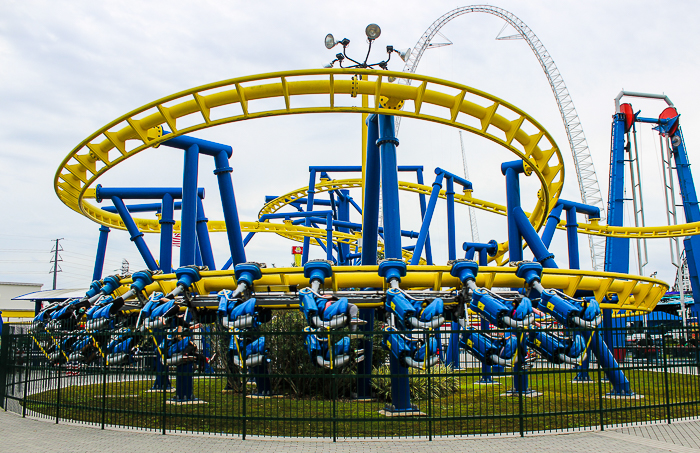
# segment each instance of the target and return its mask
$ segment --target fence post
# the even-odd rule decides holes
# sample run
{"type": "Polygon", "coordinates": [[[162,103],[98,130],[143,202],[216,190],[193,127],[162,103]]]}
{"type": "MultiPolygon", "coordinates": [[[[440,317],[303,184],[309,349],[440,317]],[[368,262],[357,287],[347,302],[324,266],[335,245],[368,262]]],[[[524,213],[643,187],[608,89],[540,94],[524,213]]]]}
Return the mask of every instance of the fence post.
{"type": "MultiPolygon", "coordinates": [[[[333,385],[332,408],[333,417],[332,428],[332,432],[333,442],[337,442],[337,383],[338,375],[334,367],[332,371],[331,376],[333,385]]],[[[329,338],[329,349],[334,347],[330,337],[329,338]]]]}
{"type": "Polygon", "coordinates": [[[26,416],[27,406],[26,401],[28,392],[29,378],[29,363],[32,355],[28,353],[26,358],[25,365],[25,374],[23,394],[22,404],[23,408],[22,413],[22,417],[25,418],[26,416]]]}
{"type": "Polygon", "coordinates": [[[58,424],[59,422],[60,411],[61,397],[61,365],[59,362],[57,365],[57,391],[56,406],[55,423],[58,424]]]}
{"type": "Polygon", "coordinates": [[[242,369],[240,366],[239,369],[243,371],[238,371],[242,374],[241,379],[243,396],[242,403],[243,420],[242,422],[243,426],[242,433],[242,440],[246,440],[247,430],[247,365],[245,360],[242,360],[242,369]]]}
{"type": "Polygon", "coordinates": [[[107,356],[103,357],[102,376],[102,387],[101,422],[101,429],[105,429],[106,417],[106,396],[107,374],[107,370],[106,357],[107,356]]]}
{"type": "Polygon", "coordinates": [[[668,367],[666,353],[666,342],[665,335],[662,334],[662,354],[664,373],[664,380],[665,400],[667,423],[671,424],[670,399],[669,391],[668,372],[668,367]]]}
{"type": "MultiPolygon", "coordinates": [[[[604,401],[603,397],[602,376],[601,377],[602,370],[600,361],[596,356],[596,367],[597,373],[596,373],[598,384],[598,393],[599,395],[598,400],[599,416],[600,430],[604,431],[605,427],[604,420],[604,415],[603,405],[604,401]]],[[[597,331],[597,327],[591,331],[589,335],[596,336],[595,341],[602,341],[602,339],[597,331]]]]}
{"type": "MultiPolygon", "coordinates": [[[[433,435],[432,402],[432,386],[431,367],[426,365],[427,374],[428,386],[428,425],[429,441],[432,441],[433,435]]],[[[424,361],[429,361],[429,352],[430,338],[427,332],[424,339],[426,347],[426,353],[425,351],[424,361]]]]}
{"type": "Polygon", "coordinates": [[[700,340],[700,326],[696,326],[694,330],[694,335],[693,335],[695,339],[694,354],[698,374],[700,377],[700,344],[698,343],[700,340]]]}
{"type": "MultiPolygon", "coordinates": [[[[9,324],[4,324],[0,330],[0,407],[4,407],[6,411],[5,401],[6,395],[6,381],[7,371],[9,367],[9,345],[10,341],[9,332],[9,324]]],[[[14,366],[13,371],[14,373],[14,366]]]]}
{"type": "Polygon", "coordinates": [[[519,432],[521,437],[524,437],[524,418],[523,391],[528,389],[527,388],[523,389],[524,386],[522,382],[522,374],[525,373],[523,368],[525,365],[525,346],[518,343],[518,353],[520,356],[519,360],[522,361],[522,366],[514,368],[515,373],[514,378],[518,383],[517,388],[518,392],[519,406],[519,432]]]}
{"type": "Polygon", "coordinates": [[[161,357],[163,364],[160,368],[162,386],[162,435],[166,435],[166,428],[167,406],[167,398],[166,394],[168,385],[165,385],[169,378],[169,367],[164,357],[161,357]]]}

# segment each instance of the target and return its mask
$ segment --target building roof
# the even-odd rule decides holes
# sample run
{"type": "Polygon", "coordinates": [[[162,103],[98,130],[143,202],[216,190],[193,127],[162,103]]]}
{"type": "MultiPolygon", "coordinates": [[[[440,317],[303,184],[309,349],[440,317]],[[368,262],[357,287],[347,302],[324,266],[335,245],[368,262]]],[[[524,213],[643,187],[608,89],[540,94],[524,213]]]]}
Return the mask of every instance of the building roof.
{"type": "Polygon", "coordinates": [[[37,291],[15,297],[11,300],[20,301],[37,300],[54,302],[52,301],[62,301],[71,298],[80,298],[85,296],[87,289],[59,289],[53,290],[37,291]]]}
{"type": "Polygon", "coordinates": [[[44,285],[43,283],[34,283],[14,282],[0,282],[0,285],[13,286],[38,286],[40,287],[44,285]]]}

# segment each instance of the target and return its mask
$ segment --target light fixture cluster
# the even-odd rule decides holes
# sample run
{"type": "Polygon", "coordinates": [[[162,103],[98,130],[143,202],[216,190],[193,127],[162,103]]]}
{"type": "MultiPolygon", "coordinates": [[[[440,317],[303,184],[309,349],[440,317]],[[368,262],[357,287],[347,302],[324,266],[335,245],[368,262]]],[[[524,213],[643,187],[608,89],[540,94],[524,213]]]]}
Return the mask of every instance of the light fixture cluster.
{"type": "Polygon", "coordinates": [[[331,49],[339,44],[343,47],[343,51],[336,54],[335,59],[323,67],[328,68],[332,68],[337,61],[341,68],[373,68],[378,67],[384,70],[388,69],[388,63],[393,52],[397,53],[401,59],[405,62],[410,55],[411,48],[402,51],[395,49],[390,44],[386,48],[388,55],[388,59],[375,63],[367,63],[373,42],[381,35],[381,28],[376,24],[370,24],[365,28],[365,33],[368,39],[369,46],[365,58],[363,62],[358,61],[349,57],[345,51],[350,43],[350,39],[344,38],[337,42],[331,33],[327,34],[325,38],[325,45],[327,49],[331,49]],[[342,66],[345,60],[352,62],[350,66],[342,66]]]}

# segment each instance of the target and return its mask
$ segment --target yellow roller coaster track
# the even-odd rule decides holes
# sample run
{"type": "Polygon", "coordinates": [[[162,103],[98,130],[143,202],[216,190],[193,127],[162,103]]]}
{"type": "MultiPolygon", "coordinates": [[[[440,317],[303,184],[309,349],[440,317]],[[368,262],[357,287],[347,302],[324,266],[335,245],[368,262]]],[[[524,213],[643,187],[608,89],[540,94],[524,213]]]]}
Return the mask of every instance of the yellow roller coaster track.
{"type": "MultiPolygon", "coordinates": [[[[541,184],[536,205],[529,217],[535,229],[541,228],[563,189],[564,167],[561,154],[551,135],[534,119],[518,108],[494,96],[467,86],[426,76],[388,71],[333,69],[278,72],[232,79],[197,87],[152,102],[117,119],[89,136],[68,154],[56,172],[54,183],[56,193],[67,206],[98,223],[114,228],[126,229],[119,216],[105,211],[87,201],[95,196],[95,183],[99,177],[123,161],[170,138],[223,124],[264,117],[310,113],[373,113],[409,117],[451,126],[482,136],[506,148],[526,163],[527,171],[535,174],[541,184]],[[262,99],[279,99],[279,109],[255,110],[262,99]],[[411,78],[418,86],[388,83],[388,77],[411,78]],[[373,106],[363,107],[359,101],[362,94],[374,99],[373,106]],[[184,117],[193,125],[179,129],[178,120],[184,117]],[[162,136],[162,127],[170,128],[172,135],[162,136]],[[230,106],[239,109],[240,113],[230,116],[230,106]],[[318,105],[319,95],[326,103],[318,105]]],[[[584,271],[546,270],[543,284],[573,294],[577,288],[591,290],[600,301],[609,291],[618,294],[620,303],[603,305],[608,308],[650,310],[668,288],[662,281],[633,276],[584,271]]],[[[673,227],[619,228],[582,223],[578,228],[581,233],[609,236],[644,237],[670,237],[699,233],[700,224],[690,224],[673,227]]],[[[411,275],[401,285],[438,289],[458,286],[459,282],[449,276],[448,268],[411,266],[411,275]]],[[[325,240],[326,230],[293,225],[289,222],[241,222],[243,232],[273,232],[293,239],[308,236],[325,240]]],[[[331,281],[333,289],[382,285],[374,267],[338,267],[331,281]]],[[[267,270],[256,286],[274,291],[290,291],[290,285],[304,286],[303,274],[298,269],[267,270]]],[[[480,285],[513,287],[521,284],[510,267],[487,268],[479,273],[480,285]]],[[[236,285],[228,271],[203,272],[203,279],[194,286],[202,294],[236,285]]],[[[505,215],[504,206],[474,198],[467,193],[454,196],[457,202],[505,215]]],[[[266,204],[260,213],[273,212],[297,198],[305,197],[306,189],[300,189],[266,204]]],[[[321,191],[362,186],[360,180],[324,181],[315,187],[321,191]]],[[[142,232],[159,232],[160,226],[157,219],[135,218],[135,222],[142,232]]],[[[361,235],[334,231],[332,240],[357,246],[361,235]]],[[[401,189],[428,194],[432,187],[402,181],[401,189]]],[[[156,287],[168,291],[176,283],[171,275],[157,277],[156,287]]],[[[210,231],[225,231],[224,221],[211,220],[208,224],[210,231]]],[[[499,252],[505,251],[508,244],[502,244],[499,252]]]]}
{"type": "MultiPolygon", "coordinates": [[[[572,297],[577,290],[587,290],[592,292],[603,308],[650,311],[668,289],[668,285],[661,280],[623,274],[595,272],[580,270],[554,269],[545,269],[542,278],[542,284],[546,287],[560,290],[572,297]],[[611,303],[604,297],[611,293],[618,294],[618,303],[611,303]]],[[[450,275],[451,266],[430,266],[418,265],[408,267],[407,275],[401,279],[401,288],[433,290],[460,288],[461,284],[458,279],[450,275]]],[[[385,287],[386,281],[378,275],[378,266],[333,266],[333,276],[325,280],[325,288],[332,291],[346,290],[361,287],[385,287]]],[[[308,279],[303,276],[303,268],[272,268],[262,270],[262,278],[255,282],[255,292],[281,292],[290,294],[299,289],[309,285],[308,279]]],[[[523,280],[515,275],[516,267],[480,267],[476,282],[479,287],[523,287],[523,280]]],[[[197,294],[206,295],[224,289],[236,289],[236,283],[233,270],[226,271],[201,271],[202,280],[193,284],[192,291],[197,294]]],[[[166,294],[175,288],[177,279],[174,274],[162,274],[154,276],[154,283],[146,287],[146,292],[160,291],[166,294]]],[[[120,295],[127,291],[133,280],[124,278],[122,285],[114,294],[120,295]]],[[[296,304],[276,306],[278,308],[297,308],[296,304]]],[[[380,305],[379,301],[369,305],[380,305]]]]}
{"type": "MultiPolygon", "coordinates": [[[[223,124],[263,117],[309,113],[372,113],[396,115],[425,120],[456,127],[484,137],[503,146],[525,161],[541,183],[540,197],[530,219],[537,229],[544,223],[547,214],[558,198],[563,186],[564,168],[561,154],[550,134],[534,119],[518,108],[494,96],[467,86],[425,76],[387,71],[334,69],[288,71],[237,78],[201,86],[166,97],[137,109],[117,119],[91,135],[70,152],[57,170],[54,183],[56,193],[66,205],[99,223],[116,228],[125,228],[118,215],[105,212],[85,200],[95,193],[91,188],[99,177],[123,161],[170,138],[223,124]],[[280,109],[255,111],[257,100],[279,98],[280,109]],[[420,84],[416,87],[387,82],[387,77],[411,77],[420,84]],[[220,117],[221,107],[234,105],[240,109],[241,114],[220,117]],[[368,95],[374,98],[374,106],[363,107],[356,102],[358,95],[368,95]],[[177,120],[189,115],[190,122],[196,116],[196,124],[178,130],[177,120]],[[168,127],[173,135],[163,136],[153,131],[159,127],[168,127]],[[328,103],[322,106],[308,104],[317,102],[320,94],[328,103]],[[406,102],[413,102],[413,109],[406,106],[401,110],[396,108],[406,102]],[[469,126],[465,121],[476,122],[480,127],[469,126]]],[[[134,219],[143,232],[159,231],[157,219],[134,219]]]]}

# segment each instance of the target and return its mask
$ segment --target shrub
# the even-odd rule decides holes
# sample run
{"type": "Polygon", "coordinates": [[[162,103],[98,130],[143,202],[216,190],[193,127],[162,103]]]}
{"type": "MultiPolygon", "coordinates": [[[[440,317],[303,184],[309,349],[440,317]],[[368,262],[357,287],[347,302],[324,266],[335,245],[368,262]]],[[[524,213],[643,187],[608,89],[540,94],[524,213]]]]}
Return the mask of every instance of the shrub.
{"type": "MultiPolygon", "coordinates": [[[[452,375],[453,370],[450,366],[438,365],[429,370],[422,370],[410,369],[409,385],[411,397],[418,400],[444,397],[458,391],[460,387],[459,377],[452,375]]],[[[372,386],[378,399],[386,401],[391,401],[391,374],[389,366],[384,365],[373,369],[373,375],[372,386]]]]}

